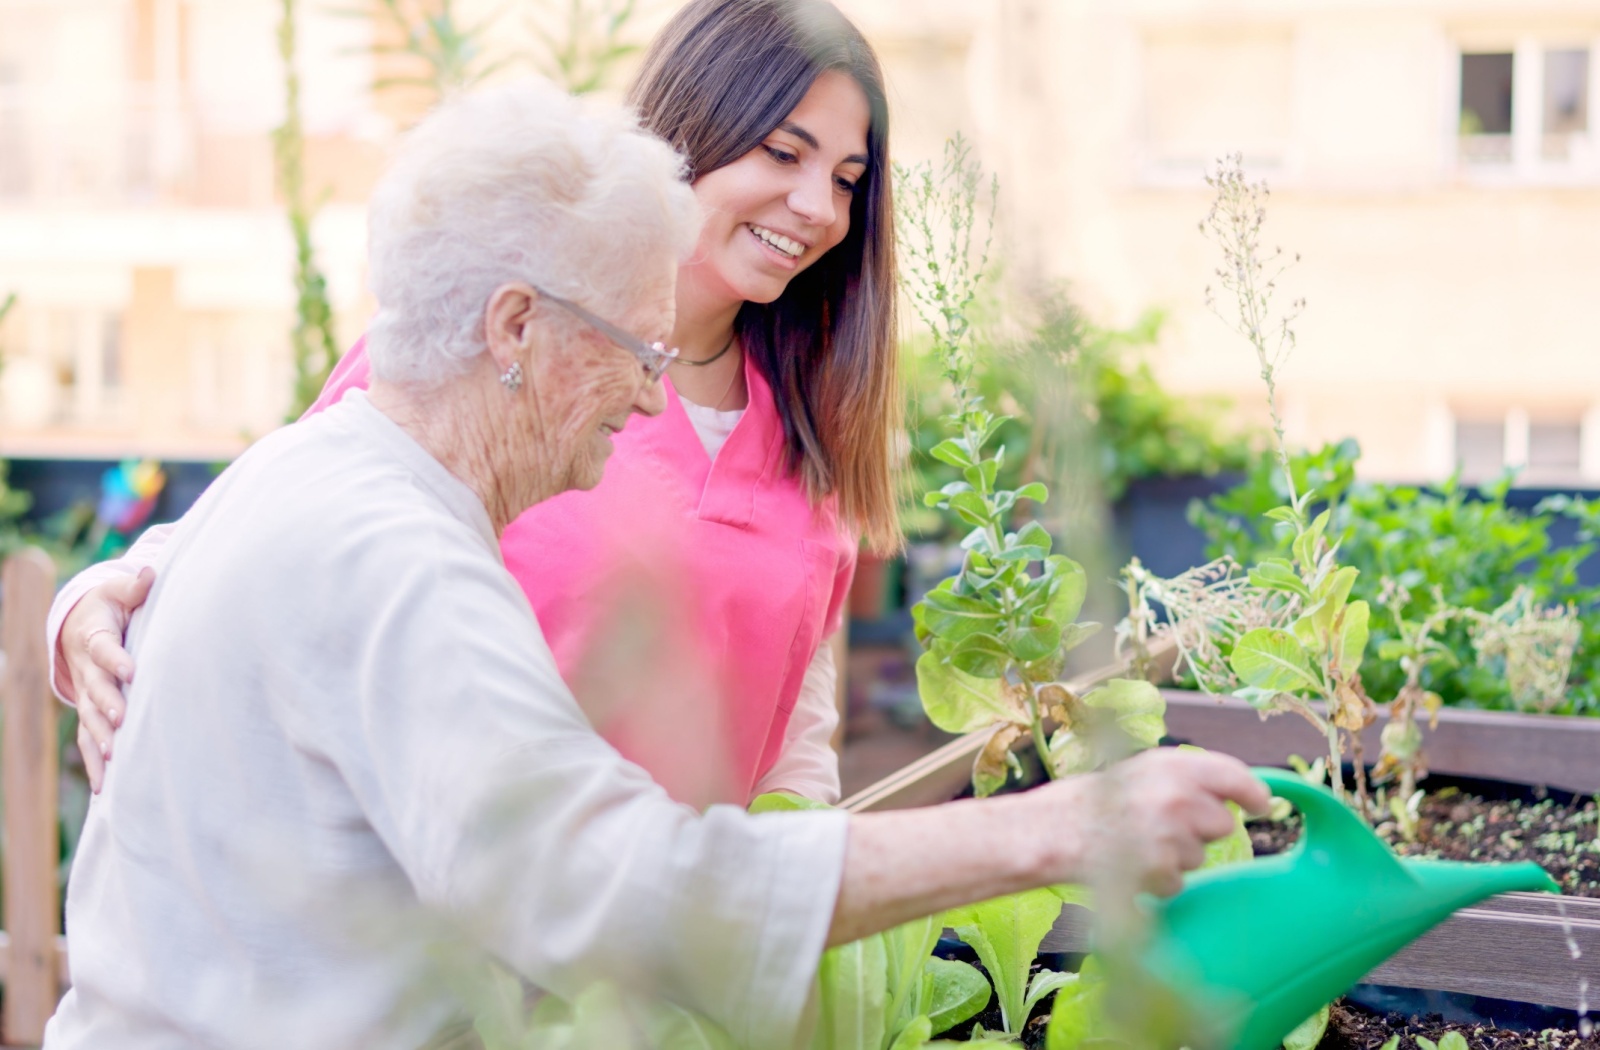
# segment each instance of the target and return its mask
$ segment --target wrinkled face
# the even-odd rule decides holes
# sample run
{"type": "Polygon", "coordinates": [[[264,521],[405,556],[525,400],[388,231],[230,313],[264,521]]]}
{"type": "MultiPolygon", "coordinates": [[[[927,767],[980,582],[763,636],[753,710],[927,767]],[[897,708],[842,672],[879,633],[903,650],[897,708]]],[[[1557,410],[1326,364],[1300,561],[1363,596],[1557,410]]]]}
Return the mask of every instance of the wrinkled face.
{"type": "Polygon", "coordinates": [[[849,230],[851,205],[857,183],[867,171],[870,112],[867,97],[855,80],[843,72],[830,71],[819,76],[796,108],[754,149],[728,165],[702,175],[693,186],[706,219],[696,252],[679,277],[707,300],[771,302],[780,296],[789,281],[845,238],[849,230]]]}
{"type": "MultiPolygon", "coordinates": [[[[595,329],[549,305],[550,316],[559,320],[568,338],[551,340],[535,358],[534,395],[541,433],[539,437],[551,458],[548,464],[560,490],[593,488],[599,481],[612,448],[612,435],[621,430],[633,412],[655,415],[665,408],[665,394],[660,380],[649,380],[639,359],[595,329]]],[[[676,266],[670,252],[662,252],[660,265],[650,268],[629,304],[584,303],[596,314],[649,342],[667,340],[673,326],[676,266]]]]}

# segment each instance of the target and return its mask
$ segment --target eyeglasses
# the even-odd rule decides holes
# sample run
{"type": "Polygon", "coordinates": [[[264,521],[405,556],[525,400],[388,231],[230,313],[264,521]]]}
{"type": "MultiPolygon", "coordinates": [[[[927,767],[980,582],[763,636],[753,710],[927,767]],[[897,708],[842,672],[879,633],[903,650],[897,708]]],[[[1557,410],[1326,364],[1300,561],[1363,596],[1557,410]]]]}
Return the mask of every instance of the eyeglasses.
{"type": "Polygon", "coordinates": [[[536,291],[546,299],[575,316],[600,332],[616,344],[637,357],[650,381],[658,381],[679,354],[679,350],[675,348],[668,349],[663,342],[648,342],[601,318],[573,302],[535,287],[536,291]]]}

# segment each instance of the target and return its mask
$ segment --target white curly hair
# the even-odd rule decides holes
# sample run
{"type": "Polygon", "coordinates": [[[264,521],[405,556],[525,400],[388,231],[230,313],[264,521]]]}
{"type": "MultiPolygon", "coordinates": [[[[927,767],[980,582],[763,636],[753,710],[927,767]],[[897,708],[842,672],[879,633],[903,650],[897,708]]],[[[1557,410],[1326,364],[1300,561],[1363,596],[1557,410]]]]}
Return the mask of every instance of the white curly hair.
{"type": "Polygon", "coordinates": [[[446,101],[408,134],[392,165],[374,190],[369,207],[369,284],[380,306],[367,335],[372,372],[382,380],[432,386],[462,372],[486,346],[482,318],[493,289],[519,279],[584,305],[599,315],[614,318],[634,302],[633,286],[658,267],[662,251],[684,258],[696,241],[701,217],[681,158],[670,146],[641,129],[630,111],[573,97],[545,81],[533,79],[461,95],[446,101]]]}

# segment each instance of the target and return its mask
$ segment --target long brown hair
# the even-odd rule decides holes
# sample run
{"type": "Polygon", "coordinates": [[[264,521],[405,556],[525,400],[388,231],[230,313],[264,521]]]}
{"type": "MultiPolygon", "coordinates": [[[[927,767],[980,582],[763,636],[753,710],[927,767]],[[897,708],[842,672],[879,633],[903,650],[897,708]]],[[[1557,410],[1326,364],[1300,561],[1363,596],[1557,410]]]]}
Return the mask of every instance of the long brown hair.
{"type": "Polygon", "coordinates": [[[781,296],[769,305],[746,301],[735,322],[741,344],[771,385],[785,434],[789,470],[799,476],[813,502],[835,494],[842,518],[876,551],[887,552],[900,546],[894,442],[901,424],[895,350],[896,308],[893,207],[887,145],[888,115],[882,72],[875,53],[857,28],[826,0],[691,0],[653,41],[628,99],[640,112],[643,124],[686,155],[692,179],[733,162],[756,147],[798,105],[819,75],[833,69],[850,75],[866,94],[870,109],[867,169],[852,199],[849,233],[839,244],[790,281],[781,296]]]}

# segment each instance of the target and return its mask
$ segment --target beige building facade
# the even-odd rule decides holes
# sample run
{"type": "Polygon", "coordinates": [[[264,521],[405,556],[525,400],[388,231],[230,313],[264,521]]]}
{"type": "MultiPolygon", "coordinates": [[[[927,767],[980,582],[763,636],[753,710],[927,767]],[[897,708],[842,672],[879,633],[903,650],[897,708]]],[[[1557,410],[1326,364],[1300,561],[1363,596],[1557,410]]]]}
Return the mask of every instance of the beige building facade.
{"type": "MultiPolygon", "coordinates": [[[[1266,237],[1304,259],[1283,281],[1284,297],[1308,299],[1282,389],[1289,426],[1297,441],[1358,436],[1368,476],[1423,480],[1523,463],[1529,483],[1600,483],[1600,140],[1600,0],[839,0],[879,47],[889,75],[898,158],[935,157],[948,133],[963,130],[1001,181],[999,260],[1013,290],[1062,284],[1102,322],[1127,322],[1152,305],[1170,313],[1156,367],[1178,391],[1231,394],[1248,415],[1261,400],[1250,351],[1206,310],[1202,293],[1215,256],[1195,230],[1210,201],[1201,178],[1209,159],[1234,150],[1273,187],[1266,237]]],[[[274,189],[270,134],[284,113],[274,0],[0,0],[0,296],[14,290],[20,303],[0,330],[0,454],[226,456],[279,421],[289,401],[292,245],[274,189]]],[[[362,198],[406,114],[373,88],[370,45],[382,28],[305,3],[301,26],[311,186],[331,188],[315,231],[346,341],[364,324],[362,198]]],[[[526,10],[493,38],[510,52],[526,43],[526,10]]],[[[641,39],[677,5],[645,4],[641,39]]],[[[506,10],[487,2],[458,4],[466,16],[506,10]]]]}

